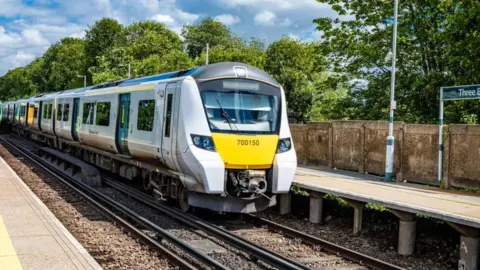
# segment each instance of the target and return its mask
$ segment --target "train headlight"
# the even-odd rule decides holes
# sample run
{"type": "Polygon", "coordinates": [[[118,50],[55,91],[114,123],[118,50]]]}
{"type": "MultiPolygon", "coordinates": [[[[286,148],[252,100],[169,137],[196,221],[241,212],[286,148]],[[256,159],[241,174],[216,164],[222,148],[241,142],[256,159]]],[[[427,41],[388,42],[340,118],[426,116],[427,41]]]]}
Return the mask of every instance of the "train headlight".
{"type": "Polygon", "coordinates": [[[216,151],[214,143],[212,138],[208,136],[196,135],[192,134],[191,136],[193,143],[196,147],[210,151],[216,151]]]}
{"type": "Polygon", "coordinates": [[[282,153],[286,152],[290,150],[292,146],[291,140],[290,138],[286,138],[284,139],[280,139],[278,145],[277,149],[277,153],[282,153]]]}

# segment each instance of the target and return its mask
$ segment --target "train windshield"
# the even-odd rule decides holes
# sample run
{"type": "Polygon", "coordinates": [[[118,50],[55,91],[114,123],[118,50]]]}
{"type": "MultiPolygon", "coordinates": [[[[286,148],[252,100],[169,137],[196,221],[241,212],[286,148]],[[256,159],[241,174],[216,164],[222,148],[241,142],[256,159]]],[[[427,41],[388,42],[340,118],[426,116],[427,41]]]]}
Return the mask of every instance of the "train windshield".
{"type": "Polygon", "coordinates": [[[226,80],[216,80],[199,84],[201,96],[209,124],[212,132],[233,133],[264,134],[278,134],[280,114],[280,89],[270,85],[256,81],[241,79],[230,79],[226,80]]]}

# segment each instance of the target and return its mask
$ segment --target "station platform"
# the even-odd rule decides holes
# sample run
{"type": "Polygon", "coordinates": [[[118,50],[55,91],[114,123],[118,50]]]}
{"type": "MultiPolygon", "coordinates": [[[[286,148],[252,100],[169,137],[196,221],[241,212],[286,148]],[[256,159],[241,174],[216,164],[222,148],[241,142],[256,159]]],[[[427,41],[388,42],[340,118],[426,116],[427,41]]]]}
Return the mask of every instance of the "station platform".
{"type": "Polygon", "coordinates": [[[26,185],[1,157],[0,159],[0,270],[33,269],[37,270],[42,269],[101,269],[101,267],[50,211],[26,185]]]}
{"type": "MultiPolygon", "coordinates": [[[[446,222],[461,234],[460,245],[460,256],[459,269],[477,269],[480,243],[480,194],[441,189],[441,188],[411,183],[395,182],[385,182],[379,177],[352,172],[335,170],[327,168],[309,167],[299,167],[293,184],[309,192],[310,196],[310,222],[319,224],[322,220],[323,197],[327,194],[339,196],[354,208],[354,216],[353,233],[356,234],[362,230],[362,213],[365,203],[372,203],[382,205],[399,219],[399,232],[398,253],[402,255],[410,255],[414,253],[416,223],[415,218],[417,214],[442,220],[446,222]]],[[[285,214],[290,212],[290,195],[280,197],[280,213],[285,214]]]]}

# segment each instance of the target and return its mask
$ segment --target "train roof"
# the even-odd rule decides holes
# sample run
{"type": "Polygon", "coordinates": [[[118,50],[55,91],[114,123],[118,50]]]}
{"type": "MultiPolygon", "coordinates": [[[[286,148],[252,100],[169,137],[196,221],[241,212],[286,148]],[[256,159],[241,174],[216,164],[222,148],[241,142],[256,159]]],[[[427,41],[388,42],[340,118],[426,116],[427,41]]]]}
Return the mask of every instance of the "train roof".
{"type": "Polygon", "coordinates": [[[264,71],[250,65],[245,64],[237,62],[223,62],[199,67],[192,71],[190,75],[197,81],[205,81],[218,79],[225,78],[246,78],[261,81],[273,85],[278,86],[279,84],[275,79],[264,71]]]}
{"type": "Polygon", "coordinates": [[[80,95],[89,91],[97,90],[110,89],[118,87],[123,87],[137,85],[157,81],[177,78],[190,76],[198,82],[198,83],[211,80],[230,78],[246,78],[261,81],[275,86],[279,86],[279,83],[271,76],[264,71],[250,65],[238,62],[222,62],[189,69],[159,74],[151,76],[113,81],[87,87],[59,91],[39,94],[31,97],[9,102],[19,102],[33,100],[40,100],[52,98],[56,96],[63,96],[80,95]]]}
{"type": "Polygon", "coordinates": [[[223,62],[221,63],[211,64],[209,65],[197,67],[190,69],[165,73],[136,79],[132,79],[124,81],[118,85],[119,87],[135,85],[148,82],[190,76],[199,82],[223,78],[247,78],[262,81],[277,86],[280,84],[271,76],[265,72],[253,66],[237,62],[223,62]]]}

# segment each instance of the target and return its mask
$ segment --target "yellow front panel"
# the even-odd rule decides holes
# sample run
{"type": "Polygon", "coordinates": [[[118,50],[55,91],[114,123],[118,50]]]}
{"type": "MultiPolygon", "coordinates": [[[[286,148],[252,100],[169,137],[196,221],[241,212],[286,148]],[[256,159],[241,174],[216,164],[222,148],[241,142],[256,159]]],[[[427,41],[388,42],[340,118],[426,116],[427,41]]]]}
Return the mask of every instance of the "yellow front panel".
{"type": "Polygon", "coordinates": [[[245,135],[233,134],[213,133],[212,137],[217,151],[220,155],[225,164],[225,168],[230,169],[266,169],[271,167],[272,165],[278,142],[278,135],[245,135]]]}

